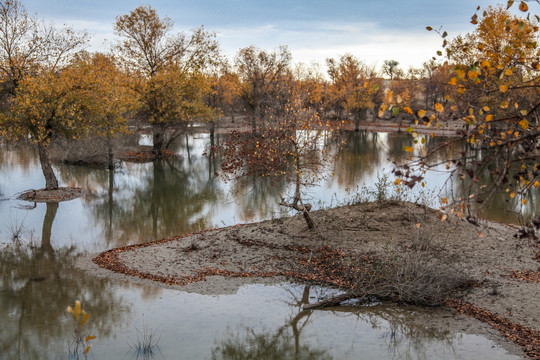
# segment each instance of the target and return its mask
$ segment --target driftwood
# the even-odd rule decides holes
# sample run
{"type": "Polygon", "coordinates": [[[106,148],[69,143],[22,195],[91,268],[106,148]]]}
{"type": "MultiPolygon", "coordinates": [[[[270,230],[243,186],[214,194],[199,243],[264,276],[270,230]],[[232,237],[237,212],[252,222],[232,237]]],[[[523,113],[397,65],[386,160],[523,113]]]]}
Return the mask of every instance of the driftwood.
{"type": "Polygon", "coordinates": [[[320,301],[315,303],[309,304],[304,305],[303,309],[305,310],[309,310],[338,305],[342,302],[348,300],[359,297],[357,295],[350,293],[346,293],[331,298],[320,301]]]}

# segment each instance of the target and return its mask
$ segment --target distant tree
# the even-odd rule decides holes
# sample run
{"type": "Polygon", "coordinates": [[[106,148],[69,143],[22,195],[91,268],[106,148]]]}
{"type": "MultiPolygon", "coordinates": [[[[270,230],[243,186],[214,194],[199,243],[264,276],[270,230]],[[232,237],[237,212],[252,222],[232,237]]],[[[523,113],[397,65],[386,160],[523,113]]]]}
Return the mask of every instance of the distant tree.
{"type": "Polygon", "coordinates": [[[167,17],[160,18],[156,11],[146,4],[138,7],[128,14],[116,17],[115,32],[121,39],[116,48],[120,58],[140,80],[138,90],[141,101],[141,113],[152,126],[153,132],[153,153],[157,156],[162,156],[163,151],[174,138],[179,135],[187,123],[195,119],[203,119],[207,116],[213,116],[211,110],[204,103],[203,93],[209,89],[209,80],[205,72],[209,66],[215,65],[221,60],[215,34],[208,32],[202,27],[195,30],[189,36],[182,33],[172,34],[173,22],[167,17]],[[167,130],[175,128],[171,135],[167,130]]]}
{"type": "Polygon", "coordinates": [[[231,121],[234,122],[235,118],[235,105],[238,104],[242,89],[239,75],[231,69],[228,65],[224,65],[217,74],[215,74],[212,84],[213,94],[212,92],[213,102],[212,107],[220,108],[223,114],[227,114],[231,117],[231,121]]]}
{"type": "Polygon", "coordinates": [[[282,87],[284,78],[290,75],[289,70],[291,59],[291,55],[286,46],[281,46],[278,51],[268,52],[257,48],[253,46],[250,46],[239,50],[235,58],[235,64],[237,71],[242,83],[242,96],[247,106],[253,132],[257,132],[257,123],[263,120],[270,106],[275,104],[275,99],[279,94],[288,91],[282,87]]]}
{"type": "Polygon", "coordinates": [[[377,78],[375,70],[371,67],[367,66],[351,54],[347,54],[342,56],[337,60],[330,58],[326,61],[330,78],[329,96],[329,100],[346,111],[347,116],[353,115],[355,123],[355,130],[359,130],[359,124],[362,117],[365,117],[367,110],[374,109],[379,105],[383,91],[381,81],[377,78]]]}
{"type": "Polygon", "coordinates": [[[114,168],[113,155],[113,139],[120,135],[128,132],[128,118],[132,113],[136,105],[137,95],[133,90],[132,82],[128,73],[122,70],[119,66],[114,56],[100,53],[86,54],[77,57],[76,65],[82,68],[86,68],[91,79],[90,79],[92,95],[91,95],[94,105],[87,115],[92,117],[89,131],[97,135],[107,139],[108,165],[109,170],[114,168]]]}
{"type": "Polygon", "coordinates": [[[398,77],[403,74],[402,70],[398,68],[399,64],[399,62],[395,60],[385,60],[383,64],[382,69],[383,73],[388,76],[390,80],[393,80],[397,75],[398,77]]]}

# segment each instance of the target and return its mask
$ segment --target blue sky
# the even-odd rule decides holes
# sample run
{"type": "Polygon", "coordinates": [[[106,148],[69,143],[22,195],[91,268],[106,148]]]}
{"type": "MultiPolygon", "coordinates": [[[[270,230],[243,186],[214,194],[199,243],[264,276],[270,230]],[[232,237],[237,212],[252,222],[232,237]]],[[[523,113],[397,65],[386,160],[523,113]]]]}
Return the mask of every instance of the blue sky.
{"type": "Polygon", "coordinates": [[[123,0],[21,0],[28,11],[55,23],[69,25],[77,29],[85,29],[92,35],[91,50],[104,50],[115,41],[113,26],[116,16],[125,14],[141,4],[150,4],[162,16],[168,15],[174,22],[176,31],[188,31],[203,24],[208,30],[217,31],[222,51],[232,58],[239,48],[251,45],[270,50],[287,44],[296,62],[310,63],[314,61],[323,65],[326,58],[351,53],[371,65],[381,66],[385,59],[396,59],[405,70],[410,65],[418,67],[439,49],[441,41],[436,34],[425,30],[427,24],[437,28],[442,24],[451,36],[472,31],[472,26],[469,21],[477,6],[496,5],[496,1],[478,0],[449,0],[445,1],[423,0],[409,1],[389,0],[385,1],[343,0],[204,0],[195,1],[177,0],[160,0],[143,2],[123,0]]]}

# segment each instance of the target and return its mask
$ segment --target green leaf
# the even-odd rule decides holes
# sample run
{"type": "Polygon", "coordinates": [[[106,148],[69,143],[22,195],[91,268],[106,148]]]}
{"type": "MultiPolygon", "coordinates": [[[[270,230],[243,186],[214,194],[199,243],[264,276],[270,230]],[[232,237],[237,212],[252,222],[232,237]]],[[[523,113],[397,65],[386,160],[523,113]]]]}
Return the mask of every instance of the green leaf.
{"type": "Polygon", "coordinates": [[[392,110],[393,116],[398,116],[398,115],[400,111],[398,107],[394,107],[392,110]]]}

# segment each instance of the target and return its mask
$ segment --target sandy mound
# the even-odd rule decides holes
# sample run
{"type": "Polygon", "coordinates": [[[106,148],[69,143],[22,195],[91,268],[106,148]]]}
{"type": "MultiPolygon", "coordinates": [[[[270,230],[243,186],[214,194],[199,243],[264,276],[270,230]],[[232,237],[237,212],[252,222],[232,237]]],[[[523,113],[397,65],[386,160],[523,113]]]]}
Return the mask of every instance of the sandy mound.
{"type": "Polygon", "coordinates": [[[81,196],[84,192],[81,188],[71,187],[62,187],[57,189],[51,190],[43,189],[33,190],[29,190],[24,192],[18,196],[18,199],[23,200],[34,202],[59,202],[72,200],[76,198],[81,196]]]}

